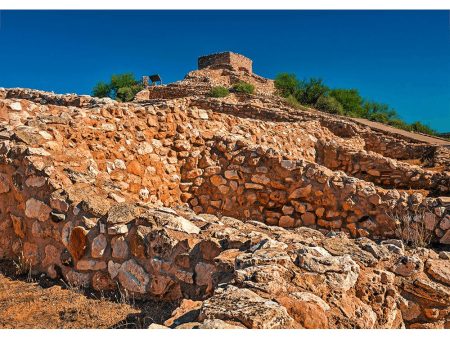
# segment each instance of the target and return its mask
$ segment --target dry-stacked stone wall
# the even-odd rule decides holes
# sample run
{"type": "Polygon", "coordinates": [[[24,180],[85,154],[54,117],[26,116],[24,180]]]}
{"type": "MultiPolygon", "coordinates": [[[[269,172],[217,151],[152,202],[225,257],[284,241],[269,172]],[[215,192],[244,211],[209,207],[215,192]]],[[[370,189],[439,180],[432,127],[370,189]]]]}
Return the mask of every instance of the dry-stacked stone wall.
{"type": "Polygon", "coordinates": [[[377,187],[373,184],[348,176],[341,172],[334,172],[313,162],[289,160],[271,148],[249,146],[244,139],[224,139],[218,136],[208,149],[202,153],[197,166],[189,166],[182,171],[182,185],[187,192],[186,197],[194,211],[254,219],[273,225],[289,228],[305,226],[327,230],[342,230],[354,237],[364,236],[374,238],[401,237],[402,221],[406,217],[416,218],[416,224],[410,224],[425,229],[436,240],[445,244],[448,240],[447,225],[448,209],[436,198],[424,198],[419,194],[400,193],[396,190],[385,190],[377,187]]]}
{"type": "MultiPolygon", "coordinates": [[[[446,198],[426,198],[421,194],[384,189],[340,171],[333,171],[315,160],[321,157],[319,139],[330,143],[334,138],[346,146],[338,149],[338,159],[362,143],[357,140],[339,138],[317,121],[301,120],[281,109],[260,107],[255,104],[233,104],[205,98],[183,98],[144,105],[87,99],[86,104],[70,96],[53,96],[43,92],[0,91],[0,258],[14,259],[22,269],[45,273],[52,278],[63,278],[68,285],[90,287],[99,290],[124,290],[138,297],[151,297],[170,300],[186,298],[201,300],[192,328],[225,321],[247,328],[350,327],[372,328],[427,327],[447,327],[450,302],[449,255],[424,248],[413,250],[405,248],[404,243],[418,238],[409,235],[422,235],[421,240],[450,245],[450,216],[446,198]],[[303,307],[313,309],[308,318],[296,309],[303,307]]],[[[341,161],[336,166],[355,171],[341,161]]]]}

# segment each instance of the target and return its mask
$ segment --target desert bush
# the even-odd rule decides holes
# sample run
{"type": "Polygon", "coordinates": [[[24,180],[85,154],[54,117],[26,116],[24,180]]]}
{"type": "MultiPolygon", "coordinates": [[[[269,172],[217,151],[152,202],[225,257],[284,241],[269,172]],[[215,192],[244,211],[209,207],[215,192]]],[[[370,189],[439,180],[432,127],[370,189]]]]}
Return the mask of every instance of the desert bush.
{"type": "Polygon", "coordinates": [[[220,86],[216,86],[218,87],[214,87],[210,90],[209,95],[211,97],[219,98],[221,97],[225,97],[229,95],[229,91],[227,88],[220,86]]]}
{"type": "Polygon", "coordinates": [[[320,96],[315,105],[316,108],[322,111],[327,112],[333,114],[343,115],[344,114],[344,110],[342,104],[337,100],[333,97],[329,96],[320,96]]]}
{"type": "Polygon", "coordinates": [[[286,98],[295,94],[299,87],[299,82],[294,74],[282,73],[276,76],[274,83],[276,89],[278,94],[283,97],[287,97],[286,98]]]}
{"type": "Polygon", "coordinates": [[[386,104],[372,101],[365,101],[362,107],[362,111],[363,117],[368,117],[366,118],[371,119],[371,116],[379,116],[377,117],[384,115],[382,119],[386,120],[397,119],[398,117],[397,112],[386,104]]]}
{"type": "Polygon", "coordinates": [[[241,81],[233,85],[233,87],[232,87],[234,91],[240,93],[253,94],[255,89],[254,85],[247,83],[243,81],[241,81]]]}
{"type": "Polygon", "coordinates": [[[362,109],[363,99],[359,93],[357,89],[341,89],[332,89],[329,93],[330,96],[334,98],[342,105],[343,109],[346,113],[358,116],[362,113],[363,107],[362,109]]]}
{"type": "Polygon", "coordinates": [[[109,84],[102,82],[100,82],[94,87],[93,92],[93,96],[102,98],[103,97],[109,97],[111,92],[111,88],[109,84]]]}
{"type": "Polygon", "coordinates": [[[426,125],[425,125],[420,122],[417,121],[409,125],[412,131],[418,132],[431,135],[435,135],[436,133],[435,131],[426,125]]]}
{"type": "Polygon", "coordinates": [[[311,78],[307,81],[301,81],[299,84],[299,88],[295,94],[296,99],[302,104],[309,105],[315,105],[320,97],[324,95],[328,92],[329,88],[324,84],[322,79],[311,78]]]}
{"type": "Polygon", "coordinates": [[[32,264],[24,255],[22,250],[13,261],[13,264],[15,268],[15,274],[18,276],[22,276],[27,275],[27,281],[32,281],[32,264]]]}
{"type": "Polygon", "coordinates": [[[413,131],[431,135],[437,135],[436,131],[424,124],[417,122],[410,124],[400,119],[395,109],[390,108],[387,104],[366,100],[362,98],[357,89],[334,88],[330,90],[321,79],[315,78],[311,78],[308,80],[298,81],[294,74],[284,73],[279,73],[275,79],[275,84],[276,92],[279,96],[284,97],[287,104],[295,108],[302,108],[302,106],[313,106],[318,109],[326,112],[354,117],[361,117],[374,121],[390,125],[397,128],[409,131],[413,131]]]}
{"type": "Polygon", "coordinates": [[[293,95],[290,95],[285,98],[285,103],[293,108],[298,109],[306,109],[306,107],[300,104],[297,100],[293,95]]]}
{"type": "Polygon", "coordinates": [[[100,97],[110,97],[119,101],[126,102],[131,101],[138,92],[143,89],[142,85],[135,79],[133,73],[126,73],[113,75],[112,76],[109,84],[102,82],[97,83],[92,92],[93,96],[100,97]]]}
{"type": "Polygon", "coordinates": [[[119,101],[123,102],[127,102],[132,101],[135,95],[141,90],[142,90],[142,86],[138,85],[132,85],[134,86],[126,87],[122,87],[117,90],[116,99],[119,101]]]}
{"type": "Polygon", "coordinates": [[[411,131],[411,125],[407,124],[407,123],[400,119],[393,119],[388,122],[389,125],[399,129],[408,130],[406,131],[411,131]]]}

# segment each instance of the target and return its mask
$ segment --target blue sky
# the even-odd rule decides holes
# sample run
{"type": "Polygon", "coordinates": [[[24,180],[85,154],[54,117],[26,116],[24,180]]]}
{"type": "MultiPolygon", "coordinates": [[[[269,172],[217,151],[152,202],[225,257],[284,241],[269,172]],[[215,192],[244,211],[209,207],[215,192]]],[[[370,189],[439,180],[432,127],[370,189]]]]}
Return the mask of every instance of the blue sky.
{"type": "Polygon", "coordinates": [[[87,95],[98,80],[108,81],[111,74],[131,71],[138,77],[145,74],[160,73],[166,83],[179,80],[189,71],[195,69],[198,56],[215,52],[229,50],[241,53],[253,59],[255,73],[272,79],[279,72],[294,72],[299,78],[320,77],[331,87],[358,88],[364,97],[387,103],[396,109],[402,118],[409,122],[419,120],[440,131],[450,131],[450,11],[0,11],[0,87],[26,87],[54,91],[59,93],[74,92],[87,95]]]}

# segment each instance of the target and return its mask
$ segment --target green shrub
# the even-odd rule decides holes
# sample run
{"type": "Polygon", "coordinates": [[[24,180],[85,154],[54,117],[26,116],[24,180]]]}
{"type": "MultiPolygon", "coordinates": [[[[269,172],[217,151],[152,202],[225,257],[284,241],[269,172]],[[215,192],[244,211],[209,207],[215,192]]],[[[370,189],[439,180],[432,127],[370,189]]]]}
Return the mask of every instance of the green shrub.
{"type": "Polygon", "coordinates": [[[411,131],[411,125],[407,124],[407,123],[400,119],[393,119],[388,122],[388,124],[391,126],[396,128],[405,130],[410,131],[411,131]]]}
{"type": "Polygon", "coordinates": [[[112,75],[111,80],[109,84],[103,82],[99,82],[94,88],[92,92],[93,96],[102,97],[110,97],[119,101],[125,102],[133,100],[135,96],[143,87],[134,77],[133,73],[126,73],[120,74],[112,75]]]}
{"type": "Polygon", "coordinates": [[[382,115],[383,115],[388,119],[386,120],[397,119],[398,117],[397,112],[393,109],[390,108],[387,104],[374,102],[372,101],[366,101],[368,102],[364,102],[363,107],[362,113],[363,117],[365,117],[372,120],[371,115],[376,116],[373,118],[376,118],[382,115]]]}
{"type": "Polygon", "coordinates": [[[302,104],[311,105],[315,105],[320,97],[326,94],[330,89],[324,84],[322,79],[311,78],[307,81],[301,81],[299,84],[299,88],[295,94],[296,99],[302,104]]]}
{"type": "Polygon", "coordinates": [[[412,131],[418,132],[431,135],[436,135],[436,132],[432,129],[426,125],[422,124],[422,123],[417,121],[411,124],[410,125],[412,131]]]}
{"type": "Polygon", "coordinates": [[[300,104],[297,100],[293,95],[289,95],[289,96],[285,98],[285,103],[293,108],[298,109],[306,109],[306,107],[300,104]]]}
{"type": "Polygon", "coordinates": [[[92,92],[93,96],[103,98],[101,97],[106,97],[110,96],[111,92],[111,88],[109,84],[103,82],[99,82],[94,88],[92,92]]]}
{"type": "Polygon", "coordinates": [[[232,87],[234,91],[240,93],[253,94],[255,89],[254,85],[247,83],[243,81],[241,81],[233,85],[233,87],[232,87]]]}
{"type": "Polygon", "coordinates": [[[294,74],[282,73],[276,76],[274,83],[276,89],[278,94],[283,97],[288,97],[293,95],[298,90],[299,86],[299,82],[294,74]]]}
{"type": "Polygon", "coordinates": [[[369,121],[370,120],[373,121],[387,124],[389,122],[389,118],[388,118],[387,114],[383,113],[373,113],[368,116],[369,121]]]}
{"type": "Polygon", "coordinates": [[[358,90],[354,89],[334,89],[329,92],[329,95],[337,100],[342,106],[345,112],[351,114],[360,115],[363,110],[362,106],[363,102],[363,98],[359,94],[358,90]]]}
{"type": "Polygon", "coordinates": [[[313,106],[318,109],[330,113],[350,116],[353,117],[362,117],[374,121],[390,125],[396,128],[433,135],[437,135],[436,131],[425,125],[419,122],[409,124],[400,119],[395,109],[390,108],[387,104],[371,101],[364,100],[356,89],[346,89],[338,88],[330,90],[321,79],[311,78],[308,80],[298,81],[294,74],[284,73],[279,73],[275,79],[275,83],[276,93],[280,96],[284,97],[286,104],[298,109],[305,108],[304,106],[313,106]]]}
{"type": "Polygon", "coordinates": [[[126,73],[122,74],[118,74],[112,75],[110,85],[113,91],[117,92],[120,88],[127,87],[131,87],[138,83],[137,82],[132,73],[126,73]]]}
{"type": "Polygon", "coordinates": [[[328,96],[323,96],[319,97],[315,105],[316,108],[322,111],[327,112],[333,114],[343,115],[344,114],[344,110],[342,104],[335,99],[334,97],[328,96]]]}
{"type": "Polygon", "coordinates": [[[137,93],[141,90],[142,90],[142,86],[136,84],[131,86],[125,87],[121,87],[117,90],[116,99],[119,101],[123,102],[127,102],[132,101],[137,93]]]}
{"type": "Polygon", "coordinates": [[[219,98],[221,97],[225,97],[229,95],[229,91],[227,88],[220,86],[216,86],[218,87],[214,87],[210,90],[209,95],[211,97],[219,98]]]}

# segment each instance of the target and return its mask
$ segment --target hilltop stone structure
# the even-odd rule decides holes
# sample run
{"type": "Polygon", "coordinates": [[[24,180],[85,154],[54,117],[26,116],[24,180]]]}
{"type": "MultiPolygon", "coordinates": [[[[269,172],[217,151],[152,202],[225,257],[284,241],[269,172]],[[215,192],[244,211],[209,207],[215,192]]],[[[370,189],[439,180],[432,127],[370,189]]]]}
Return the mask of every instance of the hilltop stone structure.
{"type": "Polygon", "coordinates": [[[199,70],[207,68],[217,68],[221,69],[226,68],[236,71],[242,71],[252,75],[252,60],[242,55],[236,53],[230,52],[223,52],[199,57],[198,62],[198,68],[199,70]]]}
{"type": "Polygon", "coordinates": [[[35,273],[45,273],[52,278],[63,278],[68,284],[102,290],[124,290],[136,297],[180,301],[180,306],[163,326],[176,328],[450,328],[450,145],[443,141],[423,142],[413,134],[402,135],[371,127],[360,121],[315,111],[293,109],[274,94],[273,81],[254,75],[245,57],[231,53],[199,59],[199,69],[188,74],[185,79],[174,84],[144,89],[131,104],[79,95],[61,95],[23,88],[0,89],[0,258],[19,260],[35,273]],[[206,94],[213,85],[231,86],[236,81],[254,82],[257,89],[256,95],[232,94],[224,98],[211,98],[206,94]]]}

